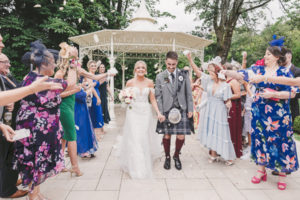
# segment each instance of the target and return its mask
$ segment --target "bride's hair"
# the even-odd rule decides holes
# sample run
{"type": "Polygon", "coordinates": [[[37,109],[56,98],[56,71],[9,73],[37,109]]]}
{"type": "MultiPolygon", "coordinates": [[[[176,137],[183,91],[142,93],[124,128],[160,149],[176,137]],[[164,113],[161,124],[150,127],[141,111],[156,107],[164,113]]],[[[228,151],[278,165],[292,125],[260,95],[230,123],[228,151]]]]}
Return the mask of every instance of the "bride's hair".
{"type": "Polygon", "coordinates": [[[140,60],[135,63],[133,73],[136,78],[136,72],[135,72],[138,65],[141,64],[145,66],[146,70],[146,75],[147,73],[147,65],[144,61],[140,60]]]}

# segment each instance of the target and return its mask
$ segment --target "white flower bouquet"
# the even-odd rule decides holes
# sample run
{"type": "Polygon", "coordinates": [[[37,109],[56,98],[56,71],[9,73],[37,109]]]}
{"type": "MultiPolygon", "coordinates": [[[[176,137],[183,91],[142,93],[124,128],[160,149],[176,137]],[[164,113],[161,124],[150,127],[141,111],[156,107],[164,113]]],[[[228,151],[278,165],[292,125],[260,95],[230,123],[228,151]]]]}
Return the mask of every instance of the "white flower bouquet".
{"type": "Polygon", "coordinates": [[[132,108],[130,104],[134,101],[132,100],[135,100],[135,94],[133,90],[131,89],[133,88],[127,88],[125,89],[120,91],[119,95],[118,95],[121,102],[126,104],[129,105],[130,110],[132,108]]]}

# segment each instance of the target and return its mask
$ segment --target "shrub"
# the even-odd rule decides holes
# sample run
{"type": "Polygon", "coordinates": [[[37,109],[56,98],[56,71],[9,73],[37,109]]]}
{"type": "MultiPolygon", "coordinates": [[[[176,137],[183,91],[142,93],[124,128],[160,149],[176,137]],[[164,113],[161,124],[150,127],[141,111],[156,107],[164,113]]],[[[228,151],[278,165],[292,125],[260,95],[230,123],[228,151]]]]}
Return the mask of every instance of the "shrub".
{"type": "Polygon", "coordinates": [[[298,133],[299,135],[300,133],[300,116],[297,116],[294,121],[293,128],[294,132],[298,133]]]}

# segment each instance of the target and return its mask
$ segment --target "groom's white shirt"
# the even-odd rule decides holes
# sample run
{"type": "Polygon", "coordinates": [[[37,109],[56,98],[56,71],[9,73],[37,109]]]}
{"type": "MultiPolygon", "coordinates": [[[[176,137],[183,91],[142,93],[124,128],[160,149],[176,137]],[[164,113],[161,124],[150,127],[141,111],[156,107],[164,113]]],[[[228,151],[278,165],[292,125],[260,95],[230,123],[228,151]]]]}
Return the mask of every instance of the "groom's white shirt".
{"type": "MultiPolygon", "coordinates": [[[[172,79],[171,74],[167,69],[167,71],[169,75],[170,76],[168,76],[171,83],[173,84],[173,80],[172,79]]],[[[175,78],[176,78],[176,76],[177,68],[176,68],[173,73],[175,78]]]]}

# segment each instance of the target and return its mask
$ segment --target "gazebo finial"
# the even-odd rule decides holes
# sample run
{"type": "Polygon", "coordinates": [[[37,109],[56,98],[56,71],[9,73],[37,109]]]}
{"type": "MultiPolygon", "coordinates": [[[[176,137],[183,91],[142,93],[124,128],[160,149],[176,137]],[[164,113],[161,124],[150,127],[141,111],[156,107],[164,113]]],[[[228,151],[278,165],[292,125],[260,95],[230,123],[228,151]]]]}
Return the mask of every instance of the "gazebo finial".
{"type": "Polygon", "coordinates": [[[131,22],[130,25],[124,30],[146,31],[157,31],[159,30],[155,23],[156,23],[156,19],[152,18],[146,6],[145,0],[141,0],[140,6],[139,7],[136,12],[134,16],[130,21],[131,22]]]}

